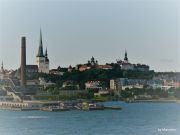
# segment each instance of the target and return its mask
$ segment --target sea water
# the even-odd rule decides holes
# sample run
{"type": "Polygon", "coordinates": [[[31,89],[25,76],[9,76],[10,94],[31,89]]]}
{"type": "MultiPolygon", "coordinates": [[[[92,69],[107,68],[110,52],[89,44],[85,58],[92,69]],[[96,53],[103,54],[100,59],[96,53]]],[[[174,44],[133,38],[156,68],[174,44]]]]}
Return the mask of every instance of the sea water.
{"type": "Polygon", "coordinates": [[[32,111],[20,111],[0,110],[0,135],[180,135],[180,104],[172,103],[134,103],[112,102],[106,102],[102,104],[109,105],[115,105],[120,106],[124,109],[120,110],[110,110],[88,111],[75,111],[77,110],[62,112],[54,112],[32,111]]]}

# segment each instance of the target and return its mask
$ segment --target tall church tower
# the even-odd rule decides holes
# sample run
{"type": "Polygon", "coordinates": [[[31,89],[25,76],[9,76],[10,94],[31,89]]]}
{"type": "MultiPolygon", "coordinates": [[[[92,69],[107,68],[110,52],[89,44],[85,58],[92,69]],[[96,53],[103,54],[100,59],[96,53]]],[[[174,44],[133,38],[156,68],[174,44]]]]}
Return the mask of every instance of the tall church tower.
{"type": "Polygon", "coordinates": [[[127,51],[125,49],[125,54],[124,61],[127,62],[128,62],[127,51]]]}
{"type": "Polygon", "coordinates": [[[42,38],[42,33],[40,29],[40,39],[38,53],[36,57],[36,62],[38,66],[38,71],[41,73],[49,73],[49,61],[47,52],[47,48],[44,55],[43,51],[43,47],[42,38]]]}

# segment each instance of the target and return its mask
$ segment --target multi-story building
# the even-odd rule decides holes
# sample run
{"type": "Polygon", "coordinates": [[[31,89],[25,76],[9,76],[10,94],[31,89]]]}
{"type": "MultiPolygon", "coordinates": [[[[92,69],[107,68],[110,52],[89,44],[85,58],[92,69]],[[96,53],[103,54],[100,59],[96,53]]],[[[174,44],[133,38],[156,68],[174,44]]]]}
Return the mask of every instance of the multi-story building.
{"type": "Polygon", "coordinates": [[[110,89],[113,90],[117,90],[117,89],[121,90],[125,90],[127,88],[131,89],[134,88],[143,88],[145,84],[146,86],[147,82],[148,81],[141,79],[134,79],[122,78],[118,78],[114,80],[110,80],[110,89]]]}
{"type": "Polygon", "coordinates": [[[119,84],[119,79],[114,79],[110,80],[110,90],[115,92],[113,93],[118,96],[122,95],[121,94],[122,87],[120,82],[119,84]]]}

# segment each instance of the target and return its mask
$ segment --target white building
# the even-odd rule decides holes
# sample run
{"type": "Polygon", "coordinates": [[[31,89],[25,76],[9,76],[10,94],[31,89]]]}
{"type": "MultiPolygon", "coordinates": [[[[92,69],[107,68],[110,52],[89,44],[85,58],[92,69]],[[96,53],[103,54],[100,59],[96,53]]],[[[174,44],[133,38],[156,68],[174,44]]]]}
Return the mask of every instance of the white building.
{"type": "Polygon", "coordinates": [[[134,70],[134,65],[130,63],[122,63],[121,68],[123,70],[134,70]]]}
{"type": "Polygon", "coordinates": [[[43,73],[49,73],[49,61],[47,51],[47,47],[44,55],[43,50],[42,35],[40,30],[40,40],[38,53],[36,57],[36,62],[38,66],[38,72],[43,73]]]}
{"type": "Polygon", "coordinates": [[[110,80],[110,90],[115,92],[113,93],[118,96],[122,95],[121,94],[122,87],[120,81],[120,79],[114,79],[110,80]]]}
{"type": "Polygon", "coordinates": [[[110,90],[116,90],[116,84],[115,80],[110,80],[110,90]]]}

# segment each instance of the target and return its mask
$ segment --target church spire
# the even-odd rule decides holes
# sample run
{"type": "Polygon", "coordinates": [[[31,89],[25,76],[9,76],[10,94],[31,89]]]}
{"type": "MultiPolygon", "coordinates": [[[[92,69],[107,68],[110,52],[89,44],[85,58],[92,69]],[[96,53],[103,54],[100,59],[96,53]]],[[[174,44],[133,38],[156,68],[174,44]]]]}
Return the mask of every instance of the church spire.
{"type": "Polygon", "coordinates": [[[1,72],[4,73],[4,69],[3,62],[2,60],[1,68],[1,72]]]}
{"type": "Polygon", "coordinates": [[[45,61],[48,62],[49,62],[47,50],[47,46],[45,52],[45,53],[44,57],[45,55],[45,61]]]}
{"type": "Polygon", "coordinates": [[[48,57],[47,48],[47,46],[45,52],[45,57],[48,57]]]}
{"type": "Polygon", "coordinates": [[[125,54],[124,61],[127,61],[128,63],[127,51],[125,49],[125,54]]]}
{"type": "Polygon", "coordinates": [[[3,60],[1,66],[1,71],[3,71],[4,70],[3,65],[3,60]]]}
{"type": "Polygon", "coordinates": [[[42,36],[42,33],[40,28],[40,39],[38,52],[37,57],[44,57],[43,50],[42,36]]]}

